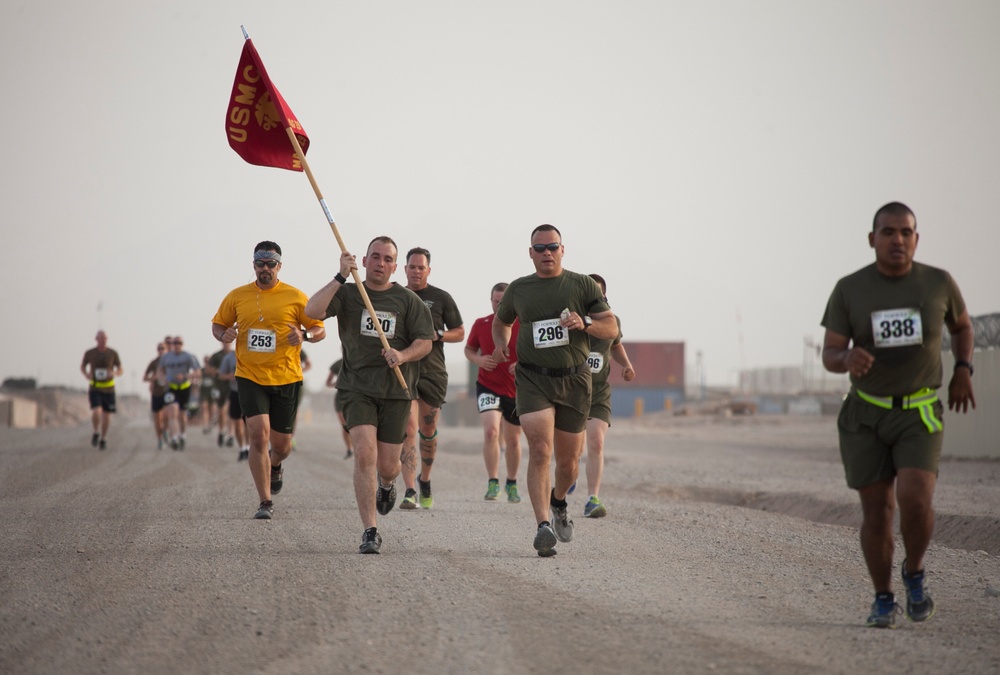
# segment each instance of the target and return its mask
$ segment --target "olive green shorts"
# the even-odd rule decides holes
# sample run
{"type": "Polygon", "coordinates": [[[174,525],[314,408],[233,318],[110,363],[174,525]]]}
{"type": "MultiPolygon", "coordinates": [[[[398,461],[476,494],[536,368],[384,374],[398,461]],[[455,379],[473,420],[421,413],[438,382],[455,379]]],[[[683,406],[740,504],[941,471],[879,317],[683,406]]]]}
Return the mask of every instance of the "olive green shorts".
{"type": "Polygon", "coordinates": [[[378,399],[355,391],[340,391],[340,397],[344,405],[345,427],[349,430],[355,426],[370,425],[377,427],[376,437],[379,442],[394,444],[401,444],[405,438],[406,426],[410,413],[411,401],[404,399],[378,399]]]}
{"type": "Polygon", "coordinates": [[[611,386],[606,380],[605,382],[592,384],[592,394],[590,410],[588,417],[590,419],[597,419],[606,422],[610,428],[611,422],[611,386]]]}
{"type": "MultiPolygon", "coordinates": [[[[852,392],[846,397],[838,417],[839,444],[847,485],[854,490],[896,476],[899,468],[912,468],[926,470],[937,475],[943,442],[943,430],[931,434],[917,409],[885,409],[862,400],[852,392]]],[[[940,400],[933,404],[934,416],[942,421],[943,406],[940,400]]]]}
{"type": "Polygon", "coordinates": [[[421,370],[415,389],[417,394],[416,398],[422,401],[433,408],[440,408],[444,405],[447,392],[448,380],[448,376],[447,371],[433,372],[429,373],[421,370]]]}
{"type": "Polygon", "coordinates": [[[570,433],[578,433],[585,430],[591,401],[591,375],[588,371],[564,377],[555,377],[533,372],[518,366],[515,370],[516,406],[519,417],[529,413],[551,408],[555,408],[555,429],[570,433]]]}

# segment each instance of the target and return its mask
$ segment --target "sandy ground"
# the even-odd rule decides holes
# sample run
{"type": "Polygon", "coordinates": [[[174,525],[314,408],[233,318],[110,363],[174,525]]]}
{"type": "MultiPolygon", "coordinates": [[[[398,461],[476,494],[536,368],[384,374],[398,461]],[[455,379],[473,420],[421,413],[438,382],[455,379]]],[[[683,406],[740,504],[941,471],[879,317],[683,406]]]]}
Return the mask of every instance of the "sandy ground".
{"type": "Polygon", "coordinates": [[[582,518],[585,484],[569,498],[577,535],[552,558],[540,559],[531,547],[535,527],[520,470],[524,503],[486,502],[479,429],[444,428],[433,480],[436,507],[428,511],[390,513],[378,523],[384,540],[382,556],[357,555],[361,529],[338,429],[322,420],[301,428],[272,521],[251,520],[256,503],[247,465],[194,428],[185,452],[157,451],[146,419],[116,419],[108,451],[91,449],[88,427],[0,432],[0,504],[4,518],[0,548],[0,669],[4,673],[575,673],[590,672],[687,673],[1000,672],[1000,462],[944,461],[936,500],[939,527],[927,559],[929,586],[939,609],[931,621],[890,631],[863,628],[872,594],[857,542],[858,500],[843,484],[832,418],[654,418],[616,423],[609,435],[603,497],[610,515],[597,521],[582,518]]]}

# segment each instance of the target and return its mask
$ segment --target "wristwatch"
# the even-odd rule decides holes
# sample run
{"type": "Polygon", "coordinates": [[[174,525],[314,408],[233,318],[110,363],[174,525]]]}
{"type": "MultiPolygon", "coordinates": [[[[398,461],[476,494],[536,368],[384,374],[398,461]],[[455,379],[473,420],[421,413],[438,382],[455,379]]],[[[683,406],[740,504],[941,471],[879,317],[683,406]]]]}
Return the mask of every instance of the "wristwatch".
{"type": "Polygon", "coordinates": [[[441,341],[443,340],[444,332],[446,331],[438,329],[440,330],[436,330],[437,337],[437,341],[441,341]]]}
{"type": "Polygon", "coordinates": [[[339,271],[335,274],[334,279],[340,283],[341,285],[346,284],[347,280],[339,271]]]}
{"type": "Polygon", "coordinates": [[[958,369],[960,367],[964,367],[968,369],[970,377],[973,375],[974,371],[973,365],[969,362],[964,360],[958,360],[955,364],[954,369],[958,369]]]}
{"type": "Polygon", "coordinates": [[[307,341],[311,340],[313,336],[312,335],[309,331],[304,331],[303,334],[303,341],[307,341]]]}
{"type": "Polygon", "coordinates": [[[593,323],[592,318],[585,314],[582,318],[584,325],[583,330],[585,331],[591,327],[593,323]]]}

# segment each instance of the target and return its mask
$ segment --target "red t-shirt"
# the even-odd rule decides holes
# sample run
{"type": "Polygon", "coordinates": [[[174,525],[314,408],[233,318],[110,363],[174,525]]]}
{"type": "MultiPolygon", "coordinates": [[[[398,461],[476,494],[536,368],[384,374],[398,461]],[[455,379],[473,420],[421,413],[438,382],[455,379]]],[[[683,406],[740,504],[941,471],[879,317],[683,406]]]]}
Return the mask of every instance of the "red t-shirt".
{"type": "MultiPolygon", "coordinates": [[[[510,371],[509,366],[517,360],[516,351],[516,345],[519,329],[519,321],[515,320],[511,327],[511,334],[508,346],[510,357],[510,362],[500,364],[490,372],[479,367],[477,381],[497,394],[512,398],[516,396],[516,392],[514,376],[510,371]]],[[[470,349],[479,351],[484,355],[490,355],[495,351],[495,345],[492,336],[492,326],[495,315],[491,315],[477,319],[472,325],[466,344],[470,349]]]]}

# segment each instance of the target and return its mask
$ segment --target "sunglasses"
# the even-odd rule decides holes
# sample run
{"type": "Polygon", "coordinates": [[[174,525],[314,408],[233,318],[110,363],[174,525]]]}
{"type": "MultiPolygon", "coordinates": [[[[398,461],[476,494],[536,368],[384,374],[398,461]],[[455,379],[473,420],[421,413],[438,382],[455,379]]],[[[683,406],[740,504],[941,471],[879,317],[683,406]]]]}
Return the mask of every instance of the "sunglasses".
{"type": "Polygon", "coordinates": [[[274,269],[279,263],[273,260],[255,260],[253,264],[256,267],[262,270],[265,266],[270,269],[274,269]]]}
{"type": "Polygon", "coordinates": [[[540,253],[546,250],[554,252],[560,248],[561,243],[557,242],[546,244],[533,244],[532,247],[533,250],[540,253]]]}

